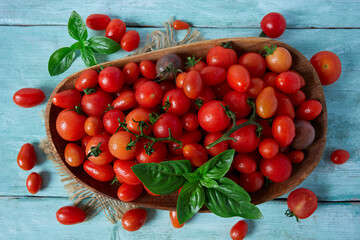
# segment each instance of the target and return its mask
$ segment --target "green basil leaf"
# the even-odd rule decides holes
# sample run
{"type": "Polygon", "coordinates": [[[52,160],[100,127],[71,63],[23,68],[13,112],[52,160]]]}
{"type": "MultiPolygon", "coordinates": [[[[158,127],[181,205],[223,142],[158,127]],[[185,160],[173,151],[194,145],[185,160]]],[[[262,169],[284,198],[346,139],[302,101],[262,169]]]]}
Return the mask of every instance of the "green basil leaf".
{"type": "Polygon", "coordinates": [[[162,195],[166,195],[171,193],[179,189],[186,181],[186,180],[183,176],[184,173],[190,173],[192,170],[191,163],[187,160],[179,160],[175,161],[169,161],[158,163],[148,163],[133,165],[132,169],[135,174],[144,185],[152,192],[156,194],[162,195]]]}
{"type": "Polygon", "coordinates": [[[107,54],[112,54],[116,52],[121,48],[120,44],[111,39],[108,38],[103,36],[94,36],[88,40],[90,44],[91,49],[96,53],[107,54]]]}
{"type": "Polygon", "coordinates": [[[69,19],[68,24],[68,31],[70,36],[76,40],[80,41],[84,41],[87,39],[88,35],[87,31],[86,26],[80,15],[75,11],[73,11],[69,19]]]}
{"type": "Polygon", "coordinates": [[[57,50],[51,55],[48,64],[48,70],[51,76],[59,75],[60,74],[66,71],[71,65],[75,59],[76,55],[76,51],[75,50],[68,47],[64,47],[57,50]]]}
{"type": "Polygon", "coordinates": [[[97,62],[93,52],[90,47],[84,47],[80,49],[82,59],[87,67],[93,66],[98,64],[97,63],[97,62]]]}
{"type": "Polygon", "coordinates": [[[194,183],[186,182],[182,188],[178,198],[176,210],[179,223],[181,224],[190,219],[193,215],[199,211],[204,204],[205,200],[205,194],[204,190],[200,184],[198,182],[194,183]]]}
{"type": "Polygon", "coordinates": [[[223,152],[214,157],[207,162],[201,166],[195,171],[199,172],[202,176],[212,179],[217,180],[222,178],[228,171],[231,166],[234,157],[235,151],[236,150],[232,149],[223,152]]]}
{"type": "Polygon", "coordinates": [[[77,42],[73,44],[69,47],[72,49],[76,50],[77,49],[81,49],[82,47],[82,43],[81,42],[77,42]]]}
{"type": "Polygon", "coordinates": [[[188,181],[192,183],[194,183],[198,181],[200,176],[199,173],[195,172],[193,173],[184,173],[183,175],[186,179],[188,181]]]}
{"type": "Polygon", "coordinates": [[[208,178],[205,177],[205,178],[200,179],[200,184],[203,186],[207,188],[215,188],[220,186],[218,184],[215,180],[208,178]]]}

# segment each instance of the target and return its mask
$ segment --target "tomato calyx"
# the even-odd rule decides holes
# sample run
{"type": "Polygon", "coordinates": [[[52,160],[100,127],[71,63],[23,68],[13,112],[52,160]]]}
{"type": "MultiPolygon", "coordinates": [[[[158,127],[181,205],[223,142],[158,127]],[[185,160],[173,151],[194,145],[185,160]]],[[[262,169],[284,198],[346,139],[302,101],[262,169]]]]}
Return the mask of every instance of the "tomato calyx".
{"type": "MultiPolygon", "coordinates": [[[[166,113],[171,106],[170,99],[169,101],[169,96],[168,96],[162,107],[165,111],[166,113]]],[[[151,124],[153,124],[157,121],[158,117],[157,117],[156,121],[153,123],[151,124]]]]}
{"type": "Polygon", "coordinates": [[[108,104],[107,109],[106,107],[105,113],[114,109],[113,105],[112,107],[111,104],[108,104]]]}
{"type": "Polygon", "coordinates": [[[298,223],[300,223],[299,218],[289,209],[288,208],[284,214],[288,217],[295,217],[298,223]]]}
{"type": "Polygon", "coordinates": [[[202,107],[204,103],[202,99],[197,98],[196,100],[195,98],[195,103],[198,108],[201,108],[202,107]]]}
{"type": "Polygon", "coordinates": [[[73,111],[80,115],[85,115],[82,109],[80,104],[76,106],[74,107],[76,108],[67,110],[68,111],[73,111]]]}
{"type": "Polygon", "coordinates": [[[221,43],[220,46],[225,47],[223,48],[233,49],[232,45],[230,44],[233,42],[229,41],[225,43],[221,43]]]}
{"type": "Polygon", "coordinates": [[[96,92],[96,90],[97,89],[93,88],[88,87],[88,88],[83,89],[84,93],[87,95],[91,94],[96,92]]]}
{"type": "Polygon", "coordinates": [[[259,54],[265,57],[265,56],[272,55],[276,49],[277,47],[276,45],[272,44],[271,44],[270,48],[269,46],[265,46],[260,50],[259,54]]]}
{"type": "Polygon", "coordinates": [[[158,113],[152,112],[154,113],[150,113],[149,116],[149,120],[152,125],[154,125],[161,116],[161,115],[156,114],[158,113]]]}
{"type": "Polygon", "coordinates": [[[194,66],[199,62],[200,62],[201,58],[200,58],[196,60],[195,56],[191,56],[193,57],[187,57],[187,61],[185,63],[186,67],[185,65],[185,69],[187,69],[194,66]]]}
{"type": "Polygon", "coordinates": [[[267,37],[267,35],[262,31],[259,35],[259,37],[267,37]]]}
{"type": "Polygon", "coordinates": [[[264,179],[264,183],[265,187],[268,187],[273,181],[270,180],[268,176],[267,175],[264,179]]]}
{"type": "Polygon", "coordinates": [[[87,156],[87,158],[91,157],[92,156],[97,157],[103,152],[100,149],[100,147],[102,143],[101,141],[96,147],[92,146],[90,149],[90,151],[87,156]]]}
{"type": "Polygon", "coordinates": [[[156,78],[155,82],[160,82],[169,78],[169,77],[172,73],[175,77],[176,76],[178,72],[182,72],[182,70],[177,68],[173,62],[170,62],[163,71],[162,71],[156,76],[157,80],[156,78]]]}
{"type": "Polygon", "coordinates": [[[116,186],[120,185],[120,183],[116,176],[115,176],[111,183],[111,186],[116,186]]]}

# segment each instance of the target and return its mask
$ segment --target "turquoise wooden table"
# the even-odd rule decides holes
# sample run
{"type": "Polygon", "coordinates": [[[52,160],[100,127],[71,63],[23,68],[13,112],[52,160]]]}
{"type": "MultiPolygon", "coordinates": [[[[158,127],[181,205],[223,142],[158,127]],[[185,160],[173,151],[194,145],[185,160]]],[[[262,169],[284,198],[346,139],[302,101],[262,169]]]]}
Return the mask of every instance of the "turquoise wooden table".
{"type": "MultiPolygon", "coordinates": [[[[54,50],[71,44],[72,40],[67,33],[67,20],[74,9],[85,19],[91,13],[103,13],[123,19],[129,28],[137,30],[141,37],[141,45],[145,43],[146,35],[156,29],[161,29],[165,21],[172,16],[190,22],[192,26],[200,31],[205,39],[231,37],[256,36],[260,33],[259,26],[262,17],[268,12],[275,11],[282,13],[287,21],[287,30],[279,39],[296,48],[309,58],[318,51],[329,50],[337,53],[342,62],[343,70],[341,77],[334,85],[324,87],[328,111],[328,139],[324,156],[317,168],[300,186],[308,188],[315,192],[319,200],[318,209],[311,217],[298,223],[294,220],[284,216],[287,195],[259,206],[265,219],[249,222],[249,231],[247,239],[359,239],[360,233],[360,147],[360,91],[359,87],[360,59],[360,2],[345,0],[293,1],[281,0],[267,1],[259,0],[245,1],[235,0],[215,1],[162,1],[158,0],[136,1],[81,1],[65,0],[61,1],[9,0],[1,0],[0,5],[0,144],[1,167],[0,180],[0,239],[152,239],[156,240],[171,239],[229,239],[229,230],[240,218],[223,219],[211,214],[198,214],[181,229],[174,229],[171,225],[167,211],[149,210],[148,222],[139,231],[131,233],[124,231],[119,223],[114,225],[109,222],[102,213],[89,221],[78,225],[68,226],[60,225],[55,218],[56,210],[65,205],[72,205],[58,175],[51,162],[47,160],[39,148],[39,141],[46,137],[44,123],[40,116],[41,111],[45,109],[45,103],[30,109],[19,108],[12,102],[12,96],[16,90],[25,87],[34,87],[43,89],[48,98],[55,86],[68,75],[85,67],[79,58],[69,70],[60,76],[50,77],[47,71],[47,60],[54,50]],[[16,163],[16,156],[21,146],[27,142],[34,143],[38,157],[38,164],[33,170],[41,174],[44,182],[42,190],[34,196],[27,192],[25,182],[29,173],[19,169],[16,163]],[[350,152],[351,158],[345,165],[335,166],[328,158],[335,148],[344,148],[350,152]]],[[[124,57],[126,53],[121,51],[100,60],[105,61],[124,57]]],[[[90,30],[90,35],[100,34],[90,30]]]]}

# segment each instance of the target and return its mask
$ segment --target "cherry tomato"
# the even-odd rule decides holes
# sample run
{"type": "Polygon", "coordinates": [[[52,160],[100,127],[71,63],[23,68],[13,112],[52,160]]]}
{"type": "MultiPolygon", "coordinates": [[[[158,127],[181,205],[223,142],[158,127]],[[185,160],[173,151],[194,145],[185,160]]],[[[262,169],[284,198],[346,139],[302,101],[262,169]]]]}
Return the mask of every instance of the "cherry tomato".
{"type": "Polygon", "coordinates": [[[294,70],[288,70],[291,72],[296,74],[300,79],[301,84],[301,88],[305,86],[306,82],[305,84],[305,79],[300,75],[302,74],[300,74],[294,70]]]}
{"type": "Polygon", "coordinates": [[[261,160],[260,165],[259,167],[262,174],[269,179],[274,182],[278,183],[282,182],[286,180],[290,177],[292,169],[292,165],[291,162],[287,156],[281,153],[278,153],[275,157],[271,158],[265,158],[261,160]]]}
{"type": "MultiPolygon", "coordinates": [[[[236,139],[236,141],[229,140],[229,144],[231,148],[235,149],[236,152],[241,153],[249,153],[255,151],[258,146],[260,142],[260,137],[257,137],[256,132],[257,126],[255,125],[248,125],[246,126],[241,128],[237,130],[229,136],[236,139]]],[[[247,121],[246,119],[241,119],[236,121],[236,125],[241,124],[247,121]]]]}
{"type": "Polygon", "coordinates": [[[342,164],[346,162],[350,157],[350,155],[348,151],[344,150],[338,150],[334,151],[331,155],[331,161],[335,164],[342,164]]]}
{"type": "Polygon", "coordinates": [[[175,211],[169,211],[169,214],[172,225],[175,228],[181,228],[183,227],[185,223],[180,224],[177,217],[177,212],[175,211]]]}
{"type": "Polygon", "coordinates": [[[86,217],[87,217],[85,212],[79,208],[72,206],[67,206],[60,208],[56,213],[56,218],[58,222],[64,225],[71,225],[80,223],[84,221],[85,221],[86,217]]]}
{"type": "Polygon", "coordinates": [[[126,85],[130,85],[134,83],[139,77],[140,73],[140,69],[138,65],[137,64],[132,62],[133,63],[128,63],[124,66],[122,71],[124,76],[124,82],[126,85]]]}
{"type": "Polygon", "coordinates": [[[215,46],[208,51],[206,58],[206,62],[209,66],[213,66],[222,67],[222,68],[227,69],[232,65],[236,64],[238,59],[236,52],[232,49],[230,48],[226,48],[222,46],[215,46]]]}
{"type": "Polygon", "coordinates": [[[243,66],[247,69],[249,73],[252,78],[256,77],[260,78],[259,77],[263,76],[266,70],[266,65],[265,60],[260,54],[253,52],[249,52],[244,54],[239,58],[238,63],[239,64],[243,66]]]}
{"type": "Polygon", "coordinates": [[[88,88],[88,89],[97,87],[98,81],[98,72],[94,70],[87,70],[83,71],[77,80],[75,84],[75,88],[80,92],[83,92],[83,90],[88,88]]]}
{"type": "Polygon", "coordinates": [[[37,160],[37,158],[33,145],[29,143],[25,143],[21,148],[17,156],[17,163],[20,168],[27,171],[32,169],[35,165],[37,160]]]}
{"type": "Polygon", "coordinates": [[[293,106],[289,98],[285,95],[279,92],[276,92],[276,96],[278,104],[274,117],[280,116],[281,115],[285,115],[293,119],[295,118],[295,111],[293,106]]]}
{"type": "Polygon", "coordinates": [[[184,92],[187,97],[191,99],[195,99],[198,97],[199,97],[203,90],[203,82],[201,78],[200,73],[196,71],[189,71],[184,80],[183,87],[184,92]]]}
{"type": "Polygon", "coordinates": [[[198,111],[202,106],[203,105],[208,102],[216,99],[216,96],[214,91],[212,87],[206,86],[203,89],[203,90],[199,97],[196,98],[192,103],[193,103],[193,107],[198,111]]]}
{"type": "MultiPolygon", "coordinates": [[[[208,154],[212,156],[215,156],[227,150],[228,148],[228,143],[227,141],[223,141],[208,149],[207,150],[208,154]]],[[[213,132],[208,134],[207,134],[204,140],[204,146],[207,146],[212,143],[219,139],[223,134],[220,132],[213,132]]]]}
{"type": "Polygon", "coordinates": [[[147,216],[147,211],[144,209],[136,208],[138,209],[132,209],[126,212],[123,216],[121,220],[122,225],[125,230],[130,231],[136,231],[140,229],[144,224],[146,222],[147,216]]]}
{"type": "Polygon", "coordinates": [[[263,128],[261,132],[261,137],[264,138],[273,138],[272,129],[272,128],[269,123],[269,120],[271,119],[257,119],[256,121],[261,124],[262,128],[263,128]]]}
{"type": "Polygon", "coordinates": [[[139,163],[159,163],[165,160],[165,159],[167,155],[167,148],[164,142],[156,142],[153,146],[153,150],[154,150],[150,155],[146,153],[146,151],[145,147],[148,143],[150,141],[146,140],[144,140],[138,145],[140,145],[139,149],[136,154],[136,158],[139,163]]]}
{"type": "Polygon", "coordinates": [[[126,183],[123,183],[119,188],[117,192],[117,195],[120,200],[124,202],[129,202],[134,200],[141,196],[142,193],[144,188],[142,184],[134,185],[130,185],[126,183]]]}
{"type": "Polygon", "coordinates": [[[92,14],[87,17],[86,22],[87,27],[93,30],[105,30],[108,24],[109,24],[111,20],[109,16],[104,14],[92,14]]]}
{"type": "Polygon", "coordinates": [[[274,138],[278,143],[280,148],[281,147],[286,147],[290,145],[293,140],[295,136],[295,125],[291,118],[287,117],[289,116],[282,115],[275,118],[272,124],[272,131],[274,138]]]}
{"type": "Polygon", "coordinates": [[[169,113],[173,113],[179,116],[181,116],[188,112],[191,106],[191,102],[189,98],[185,95],[183,90],[176,88],[178,89],[173,89],[167,92],[164,96],[162,100],[162,104],[165,111],[169,113]]]}
{"type": "Polygon", "coordinates": [[[163,56],[158,59],[156,63],[156,71],[157,75],[161,80],[172,81],[174,80],[176,76],[176,72],[182,69],[184,64],[183,60],[179,55],[170,53],[163,56]]]}
{"type": "Polygon", "coordinates": [[[233,91],[233,90],[230,86],[227,81],[225,81],[220,84],[213,87],[215,88],[213,88],[216,95],[219,99],[223,99],[226,94],[231,91],[233,91]]]}
{"type": "Polygon", "coordinates": [[[172,142],[168,143],[168,147],[171,153],[175,154],[176,155],[182,155],[183,151],[183,146],[188,143],[198,143],[201,141],[202,137],[202,136],[201,132],[197,129],[193,131],[183,131],[183,133],[180,138],[177,139],[182,142],[182,147],[180,147],[180,145],[174,142],[172,142]]]}
{"type": "Polygon", "coordinates": [[[87,135],[83,138],[82,138],[81,143],[81,147],[85,152],[86,146],[92,137],[87,135]]]}
{"type": "Polygon", "coordinates": [[[72,143],[68,143],[65,148],[64,155],[66,163],[72,167],[77,167],[81,165],[84,161],[86,156],[84,151],[81,147],[76,144],[72,143]]]}
{"type": "Polygon", "coordinates": [[[42,180],[41,176],[37,173],[36,172],[32,172],[28,177],[26,181],[26,186],[28,190],[31,194],[36,194],[40,189],[42,184],[42,180]]]}
{"type": "Polygon", "coordinates": [[[305,120],[309,121],[314,119],[319,116],[322,110],[322,105],[319,101],[315,100],[310,100],[306,101],[299,106],[296,111],[296,118],[298,119],[305,120]]]}
{"type": "Polygon", "coordinates": [[[257,168],[257,164],[255,160],[249,156],[245,154],[238,154],[234,157],[233,164],[234,168],[241,173],[249,174],[250,173],[255,172],[257,168]]]}
{"type": "Polygon", "coordinates": [[[279,13],[275,12],[271,12],[264,16],[261,22],[261,28],[262,30],[266,35],[267,36],[271,38],[277,38],[281,36],[284,32],[286,28],[286,21],[284,17],[284,16],[279,13]]]}
{"type": "Polygon", "coordinates": [[[266,86],[270,86],[274,88],[276,90],[278,90],[276,84],[276,79],[278,74],[273,72],[267,72],[262,78],[264,81],[266,86]]]}
{"type": "Polygon", "coordinates": [[[257,98],[260,93],[265,87],[266,86],[264,81],[261,79],[256,77],[251,79],[251,83],[248,92],[247,92],[249,96],[255,99],[257,98]]]}
{"type": "Polygon", "coordinates": [[[140,62],[140,72],[144,77],[152,80],[156,78],[157,74],[156,72],[156,68],[155,64],[151,61],[147,60],[144,60],[140,62]]]}
{"type": "Polygon", "coordinates": [[[250,106],[248,105],[247,101],[249,97],[247,93],[238,92],[233,90],[229,92],[224,96],[223,101],[230,109],[235,115],[237,120],[238,119],[244,118],[248,116],[251,110],[250,106]]]}
{"type": "Polygon", "coordinates": [[[103,132],[104,126],[103,128],[103,123],[101,118],[97,116],[91,116],[87,118],[84,125],[84,129],[87,134],[87,135],[91,136],[95,136],[97,134],[101,134],[99,133],[103,132]]]}
{"type": "Polygon", "coordinates": [[[264,178],[261,172],[257,171],[254,171],[254,172],[247,174],[240,174],[239,179],[239,184],[245,191],[250,192],[256,192],[260,190],[264,184],[264,178]]]}
{"type": "Polygon", "coordinates": [[[161,101],[163,97],[163,92],[159,84],[155,82],[151,81],[147,81],[139,86],[136,90],[135,95],[137,101],[142,107],[149,108],[157,106],[161,101]]]}
{"type": "Polygon", "coordinates": [[[129,90],[121,93],[120,94],[112,103],[111,105],[115,108],[121,111],[126,111],[131,109],[135,107],[137,104],[135,93],[134,91],[130,90],[129,90]]]}
{"type": "Polygon", "coordinates": [[[124,22],[122,20],[118,19],[112,19],[108,25],[107,25],[105,33],[105,37],[107,37],[115,41],[116,42],[120,43],[120,41],[123,35],[125,34],[126,30],[126,26],[124,22]]]}
{"type": "Polygon", "coordinates": [[[85,94],[82,99],[81,103],[81,107],[85,114],[89,116],[98,116],[102,117],[105,113],[107,107],[111,104],[113,99],[111,94],[106,92],[99,88],[96,88],[96,89],[95,93],[85,94]]]}
{"type": "Polygon", "coordinates": [[[77,141],[83,138],[86,134],[84,129],[84,125],[86,120],[86,116],[78,114],[78,113],[73,110],[69,109],[65,109],[61,111],[57,117],[56,122],[56,129],[58,133],[64,140],[71,141],[77,141]]]}
{"type": "Polygon", "coordinates": [[[225,69],[220,67],[212,66],[206,66],[208,67],[204,67],[200,72],[201,78],[206,86],[214,86],[219,84],[225,81],[226,79],[227,74],[225,69]]]}
{"type": "Polygon", "coordinates": [[[199,167],[208,161],[208,157],[206,149],[201,145],[197,143],[189,143],[183,146],[183,154],[186,159],[190,161],[193,166],[198,167],[199,167]]]}
{"type": "Polygon", "coordinates": [[[276,79],[276,84],[278,89],[282,92],[288,94],[293,94],[300,90],[301,86],[301,80],[297,74],[293,72],[289,71],[285,72],[283,72],[278,75],[276,79]]]}
{"type": "Polygon", "coordinates": [[[193,131],[197,129],[199,125],[197,114],[191,112],[187,112],[182,118],[182,121],[184,129],[188,131],[193,131]]]}
{"type": "Polygon", "coordinates": [[[156,122],[153,126],[153,132],[156,138],[165,138],[169,137],[169,128],[171,131],[171,135],[176,139],[180,139],[178,138],[182,135],[183,129],[182,122],[180,118],[174,114],[172,113],[165,113],[161,115],[161,116],[156,122]]]}
{"type": "Polygon", "coordinates": [[[250,87],[251,81],[250,75],[248,71],[244,66],[235,64],[229,67],[227,74],[227,81],[230,86],[230,87],[239,92],[246,92],[248,91],[250,87]]]}
{"type": "Polygon", "coordinates": [[[19,90],[13,95],[13,100],[15,104],[21,107],[26,108],[30,108],[36,106],[40,104],[45,100],[45,96],[44,92],[40,89],[34,88],[23,88],[19,90]]]}
{"type": "Polygon", "coordinates": [[[85,160],[83,164],[83,168],[87,174],[94,178],[95,179],[102,182],[107,182],[113,180],[115,176],[115,174],[111,165],[109,164],[104,165],[100,166],[96,165],[90,161],[89,160],[85,160]]]}
{"type": "Polygon", "coordinates": [[[255,103],[256,105],[256,112],[259,117],[266,119],[271,118],[275,113],[278,107],[278,101],[277,99],[275,90],[271,87],[265,87],[260,93],[256,99],[255,103]]]}
{"type": "Polygon", "coordinates": [[[188,68],[186,68],[186,70],[187,72],[192,71],[193,71],[193,70],[198,72],[200,73],[203,68],[207,67],[207,64],[204,62],[200,60],[201,61],[199,61],[192,66],[188,68]]]}
{"type": "Polygon", "coordinates": [[[289,70],[292,64],[292,58],[290,52],[286,49],[282,47],[276,47],[272,54],[266,56],[265,59],[268,69],[273,72],[278,73],[284,72],[289,70]]]}
{"type": "Polygon", "coordinates": [[[179,88],[183,89],[183,84],[186,77],[188,73],[186,72],[181,72],[183,73],[179,73],[176,78],[176,87],[179,88]]]}
{"type": "Polygon", "coordinates": [[[82,96],[81,95],[77,90],[73,89],[69,89],[56,94],[55,94],[52,100],[53,104],[56,106],[63,108],[74,108],[81,103],[82,96]]]}
{"type": "Polygon", "coordinates": [[[223,130],[228,126],[230,122],[230,118],[229,117],[225,112],[224,107],[227,105],[223,102],[214,100],[206,103],[201,107],[198,113],[198,120],[201,127],[205,130],[209,132],[218,132],[223,130]]]}
{"type": "Polygon", "coordinates": [[[124,131],[119,131],[111,136],[109,142],[108,147],[111,154],[115,157],[121,160],[130,160],[134,158],[136,154],[136,152],[138,148],[138,144],[137,144],[129,150],[126,149],[127,145],[131,142],[129,141],[135,140],[135,138],[131,133],[124,131]]]}
{"type": "Polygon", "coordinates": [[[145,108],[137,108],[133,110],[126,116],[126,121],[127,127],[128,129],[136,134],[140,134],[141,132],[139,128],[138,130],[139,123],[137,122],[142,121],[143,121],[146,123],[148,123],[149,127],[147,128],[148,129],[144,128],[144,134],[149,136],[152,131],[152,127],[150,123],[150,119],[149,115],[151,112],[151,111],[145,108]]]}
{"type": "Polygon", "coordinates": [[[180,20],[176,20],[172,23],[174,24],[172,25],[175,30],[184,30],[189,28],[189,24],[180,20]]]}
{"type": "Polygon", "coordinates": [[[137,162],[133,161],[116,160],[114,163],[113,167],[114,173],[115,171],[116,176],[118,176],[126,183],[130,185],[136,185],[141,184],[141,182],[135,174],[131,168],[133,166],[137,164],[137,162]]]}
{"type": "Polygon", "coordinates": [[[105,134],[99,134],[92,137],[92,139],[87,144],[85,152],[87,156],[87,159],[91,161],[93,163],[99,166],[105,165],[111,162],[114,158],[112,154],[110,153],[108,145],[109,145],[109,139],[110,139],[109,135],[105,134]],[[101,146],[98,148],[99,144],[101,146]]]}
{"type": "Polygon", "coordinates": [[[247,223],[243,220],[242,220],[238,222],[231,228],[230,235],[231,239],[234,240],[240,240],[244,239],[248,231],[248,227],[247,223]]]}
{"type": "MultiPolygon", "coordinates": [[[[107,112],[106,112],[103,118],[103,124],[105,129],[108,133],[113,134],[117,131],[119,126],[119,118],[122,123],[125,120],[125,116],[122,111],[121,111],[118,109],[113,109],[107,112]]],[[[118,129],[120,130],[124,129],[122,128],[118,129]]]]}
{"type": "Polygon", "coordinates": [[[303,161],[304,159],[304,152],[299,150],[295,150],[291,151],[286,154],[289,159],[292,163],[299,163],[303,161]]]}
{"type": "Polygon", "coordinates": [[[127,32],[122,36],[120,44],[121,44],[122,49],[128,52],[130,52],[138,48],[140,41],[140,36],[138,32],[134,30],[131,30],[127,32]]]}
{"type": "Polygon", "coordinates": [[[337,81],[339,78],[341,74],[341,62],[339,58],[336,54],[329,51],[321,51],[316,54],[310,59],[310,63],[312,64],[316,71],[319,77],[322,84],[323,85],[329,85],[337,81]]]}
{"type": "Polygon", "coordinates": [[[317,208],[318,203],[316,195],[311,191],[302,187],[291,192],[288,197],[287,202],[289,209],[297,218],[302,219],[308,218],[310,216],[314,213],[317,208]]]}
{"type": "Polygon", "coordinates": [[[298,91],[297,92],[293,94],[289,94],[288,97],[290,100],[293,106],[296,107],[300,106],[301,104],[305,102],[306,98],[306,97],[303,91],[300,90],[298,91]]]}
{"type": "Polygon", "coordinates": [[[278,154],[279,150],[279,146],[277,142],[273,139],[269,138],[264,138],[260,143],[259,148],[259,152],[263,158],[272,158],[276,156],[278,154]]]}
{"type": "Polygon", "coordinates": [[[111,93],[119,91],[122,87],[124,83],[124,76],[122,72],[119,68],[112,66],[111,66],[104,68],[100,73],[98,79],[99,86],[105,91],[111,93]]]}
{"type": "Polygon", "coordinates": [[[295,120],[295,136],[292,142],[291,147],[297,150],[304,150],[310,147],[313,142],[315,138],[315,130],[313,126],[312,126],[310,122],[302,120],[295,120]]]}

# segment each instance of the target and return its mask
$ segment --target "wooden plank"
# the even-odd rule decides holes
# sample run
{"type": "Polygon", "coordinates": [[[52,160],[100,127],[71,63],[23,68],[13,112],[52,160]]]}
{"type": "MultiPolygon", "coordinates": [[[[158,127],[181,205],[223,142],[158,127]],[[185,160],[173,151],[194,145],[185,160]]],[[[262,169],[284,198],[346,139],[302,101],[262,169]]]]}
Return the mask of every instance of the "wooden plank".
{"type": "Polygon", "coordinates": [[[190,0],[178,1],[170,0],[172,1],[153,0],[143,1],[87,1],[86,6],[82,2],[69,0],[59,1],[52,0],[46,1],[40,1],[30,0],[26,1],[16,0],[3,0],[0,5],[0,24],[7,25],[35,25],[39,24],[44,25],[62,25],[67,24],[68,18],[73,10],[78,11],[80,15],[84,18],[93,13],[103,13],[107,14],[113,18],[121,18],[130,26],[162,26],[162,23],[172,16],[176,16],[177,19],[183,19],[198,27],[244,27],[259,28],[260,22],[263,16],[272,11],[279,12],[283,14],[287,20],[287,26],[290,28],[304,28],[315,27],[319,28],[336,27],[340,28],[347,27],[359,27],[360,17],[359,13],[360,9],[360,5],[358,1],[347,0],[337,1],[328,1],[324,0],[314,1],[310,0],[302,1],[278,1],[274,0],[265,2],[260,0],[246,1],[248,0],[232,0],[220,1],[212,0],[199,2],[190,0]]]}
{"type": "MultiPolygon", "coordinates": [[[[50,77],[47,71],[47,62],[49,57],[55,49],[69,45],[73,42],[67,34],[66,27],[62,26],[54,27],[4,27],[0,28],[0,39],[5,39],[0,46],[1,55],[0,60],[0,75],[2,76],[0,92],[0,108],[3,112],[0,116],[0,137],[5,144],[0,144],[0,153],[4,162],[4,170],[0,176],[0,196],[19,196],[30,195],[25,188],[25,182],[29,172],[25,172],[19,169],[16,163],[16,156],[22,144],[26,142],[34,142],[39,158],[39,165],[35,167],[34,171],[43,172],[45,188],[37,194],[41,196],[68,196],[51,162],[45,160],[44,156],[36,145],[41,139],[46,138],[44,124],[38,114],[45,108],[45,104],[29,109],[23,109],[16,106],[12,101],[12,96],[15,91],[24,87],[35,87],[42,88],[48,97],[53,89],[64,77],[85,67],[81,59],[77,59],[69,70],[60,76],[50,77]]],[[[360,139],[360,111],[358,107],[360,100],[360,91],[358,87],[358,73],[360,69],[360,61],[358,57],[360,52],[360,30],[325,30],[289,29],[281,40],[295,47],[308,58],[318,51],[326,49],[338,53],[342,61],[344,70],[340,80],[333,85],[324,87],[327,102],[329,123],[327,148],[323,159],[312,175],[301,185],[311,189],[318,195],[319,199],[328,201],[355,200],[360,200],[360,179],[359,150],[358,143],[360,139]],[[330,152],[336,148],[345,148],[350,152],[351,158],[348,163],[341,166],[335,166],[329,160],[330,152]]],[[[200,29],[203,35],[207,39],[244,36],[255,36],[258,30],[254,29],[229,29],[200,29]]],[[[141,45],[144,45],[145,36],[155,29],[149,28],[137,28],[142,38],[141,45]]],[[[109,56],[103,57],[101,61],[117,59],[123,57],[129,53],[119,52],[109,56]]]]}
{"type": "MultiPolygon", "coordinates": [[[[180,229],[176,229],[171,226],[168,211],[148,210],[148,218],[146,224],[137,232],[126,232],[122,227],[120,222],[114,225],[109,222],[102,213],[89,221],[81,224],[70,226],[61,225],[56,221],[55,214],[60,207],[72,204],[66,199],[53,199],[21,198],[17,199],[0,198],[0,223],[0,239],[90,239],[124,239],[128,240],[137,239],[161,240],[176,239],[229,239],[229,233],[232,226],[241,219],[237,218],[221,218],[211,213],[197,214],[180,229]]],[[[309,218],[297,223],[294,218],[287,218],[283,214],[287,208],[286,201],[272,201],[259,206],[264,216],[262,220],[248,220],[249,230],[246,239],[269,239],[270,235],[272,239],[325,239],[329,240],[336,239],[356,239],[360,233],[358,225],[360,218],[360,203],[320,203],[314,214],[309,218]]]]}

